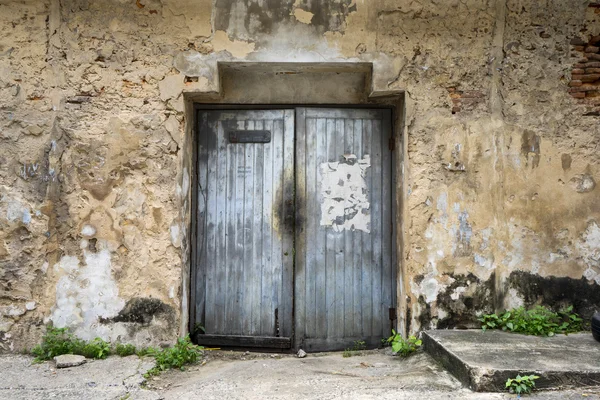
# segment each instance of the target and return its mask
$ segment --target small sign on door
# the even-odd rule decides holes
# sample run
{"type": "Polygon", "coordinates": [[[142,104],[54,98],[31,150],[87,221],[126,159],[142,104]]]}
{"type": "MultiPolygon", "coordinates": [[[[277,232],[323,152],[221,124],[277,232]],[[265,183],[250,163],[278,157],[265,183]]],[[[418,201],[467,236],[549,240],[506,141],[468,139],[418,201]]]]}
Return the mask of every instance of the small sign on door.
{"type": "Polygon", "coordinates": [[[271,140],[271,132],[267,130],[234,130],[228,132],[229,138],[230,143],[269,143],[271,140]]]}

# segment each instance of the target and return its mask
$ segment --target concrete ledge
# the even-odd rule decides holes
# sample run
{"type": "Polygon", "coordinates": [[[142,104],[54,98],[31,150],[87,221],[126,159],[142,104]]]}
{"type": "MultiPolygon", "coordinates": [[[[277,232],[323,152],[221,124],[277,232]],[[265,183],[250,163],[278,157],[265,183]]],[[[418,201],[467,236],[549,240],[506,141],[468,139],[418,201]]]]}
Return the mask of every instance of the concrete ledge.
{"type": "Polygon", "coordinates": [[[600,343],[595,341],[590,332],[552,337],[539,337],[508,333],[501,331],[461,330],[438,330],[423,332],[424,349],[460,381],[474,391],[504,392],[506,380],[520,374],[534,374],[541,377],[536,382],[537,389],[544,389],[600,385],[600,343]]]}

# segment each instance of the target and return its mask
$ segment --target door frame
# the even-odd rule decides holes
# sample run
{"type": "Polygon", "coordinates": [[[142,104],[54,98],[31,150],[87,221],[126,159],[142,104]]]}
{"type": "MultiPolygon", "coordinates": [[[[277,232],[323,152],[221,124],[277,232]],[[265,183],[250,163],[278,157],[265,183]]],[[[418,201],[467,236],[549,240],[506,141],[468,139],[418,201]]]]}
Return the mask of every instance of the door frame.
{"type": "MultiPolygon", "coordinates": [[[[188,318],[187,331],[193,339],[199,328],[195,320],[197,300],[195,293],[198,269],[198,250],[197,246],[199,166],[198,151],[198,139],[201,132],[199,114],[204,111],[229,110],[237,110],[244,111],[249,110],[292,109],[295,116],[298,108],[366,109],[386,109],[391,111],[390,131],[391,140],[389,144],[391,152],[391,209],[392,248],[391,261],[395,271],[395,279],[394,286],[397,292],[392,295],[395,301],[394,316],[390,311],[391,328],[404,335],[406,331],[406,314],[411,313],[404,309],[406,303],[404,287],[404,264],[399,262],[398,254],[403,252],[403,232],[398,220],[403,220],[402,216],[398,214],[398,209],[404,205],[398,189],[398,163],[402,164],[404,159],[405,141],[398,124],[404,122],[404,112],[395,103],[399,97],[403,106],[403,96],[392,95],[383,97],[381,103],[353,104],[231,104],[191,102],[193,121],[190,140],[188,144],[192,147],[190,169],[191,207],[189,239],[189,277],[186,290],[189,295],[186,308],[184,305],[182,312],[186,312],[188,318]]],[[[292,287],[292,321],[295,321],[295,274],[296,260],[294,256],[292,279],[294,283],[292,287]]],[[[250,340],[242,340],[238,343],[231,341],[230,347],[256,347],[257,342],[250,340]]],[[[291,349],[297,350],[299,345],[296,336],[295,324],[292,323],[291,349]]],[[[273,342],[270,348],[283,350],[287,348],[287,344],[273,342]]],[[[296,165],[294,165],[293,173],[296,180],[296,165]]],[[[298,139],[296,130],[294,136],[294,143],[298,139]]],[[[294,210],[296,207],[296,199],[294,199],[294,210]]]]}

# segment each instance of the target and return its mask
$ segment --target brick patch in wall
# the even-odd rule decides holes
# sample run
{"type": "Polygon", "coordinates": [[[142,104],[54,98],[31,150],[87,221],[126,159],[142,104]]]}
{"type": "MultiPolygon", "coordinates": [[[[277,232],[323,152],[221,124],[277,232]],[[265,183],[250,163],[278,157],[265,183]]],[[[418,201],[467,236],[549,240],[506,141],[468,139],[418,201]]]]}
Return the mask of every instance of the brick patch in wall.
{"type": "MultiPolygon", "coordinates": [[[[578,103],[586,105],[592,108],[586,115],[600,115],[600,35],[591,35],[583,39],[579,37],[572,39],[570,43],[573,51],[572,56],[578,59],[573,66],[571,73],[571,78],[568,91],[572,97],[576,99],[578,103]]],[[[588,6],[594,8],[596,13],[600,13],[600,2],[590,2],[588,6]]]]}
{"type": "Polygon", "coordinates": [[[472,110],[480,103],[484,100],[485,96],[483,92],[476,90],[460,90],[456,87],[448,87],[447,90],[451,99],[452,103],[452,114],[455,114],[461,111],[466,110],[472,110]]]}

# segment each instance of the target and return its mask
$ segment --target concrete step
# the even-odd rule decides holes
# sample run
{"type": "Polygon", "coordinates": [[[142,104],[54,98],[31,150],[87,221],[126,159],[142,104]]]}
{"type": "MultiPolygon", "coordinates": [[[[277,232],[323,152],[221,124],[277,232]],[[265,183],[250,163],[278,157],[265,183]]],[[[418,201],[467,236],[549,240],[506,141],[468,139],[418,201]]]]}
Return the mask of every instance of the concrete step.
{"type": "Polygon", "coordinates": [[[475,391],[505,392],[505,381],[519,374],[534,374],[540,376],[536,383],[536,388],[543,389],[590,386],[600,386],[600,343],[594,340],[590,332],[550,337],[542,337],[522,335],[495,330],[485,332],[481,330],[435,330],[423,332],[422,338],[425,350],[466,386],[475,391]]]}

